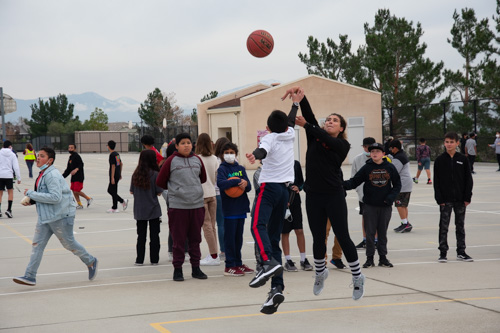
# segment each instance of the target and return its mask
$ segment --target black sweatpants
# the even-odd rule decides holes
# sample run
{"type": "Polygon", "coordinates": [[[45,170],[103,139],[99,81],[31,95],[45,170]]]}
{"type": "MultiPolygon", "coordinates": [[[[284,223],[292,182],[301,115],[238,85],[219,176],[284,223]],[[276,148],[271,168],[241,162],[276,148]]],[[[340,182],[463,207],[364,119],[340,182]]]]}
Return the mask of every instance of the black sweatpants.
{"type": "Polygon", "coordinates": [[[313,236],[313,254],[314,258],[320,260],[325,258],[326,250],[326,245],[325,243],[327,218],[331,221],[332,229],[341,247],[348,262],[354,262],[358,260],[358,255],[355,246],[350,237],[348,227],[347,212],[347,208],[344,191],[339,189],[337,192],[325,194],[323,193],[306,192],[306,208],[310,230],[313,236]]]}

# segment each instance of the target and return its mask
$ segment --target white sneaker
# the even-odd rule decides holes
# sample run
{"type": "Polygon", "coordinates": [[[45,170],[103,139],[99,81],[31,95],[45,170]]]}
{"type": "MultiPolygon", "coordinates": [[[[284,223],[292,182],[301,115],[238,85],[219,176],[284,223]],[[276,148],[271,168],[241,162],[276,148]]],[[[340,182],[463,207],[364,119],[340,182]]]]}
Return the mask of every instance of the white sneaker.
{"type": "Polygon", "coordinates": [[[354,277],[352,278],[353,284],[352,282],[353,288],[353,297],[352,295],[353,300],[358,300],[362,298],[364,294],[364,287],[365,277],[362,273],[359,277],[354,277]]]}
{"type": "Polygon", "coordinates": [[[124,199],[124,200],[122,204],[123,208],[123,212],[124,211],[127,209],[128,205],[128,201],[129,201],[128,199],[124,199]]]}
{"type": "Polygon", "coordinates": [[[109,209],[105,212],[110,213],[119,213],[119,210],[117,209],[111,209],[113,208],[109,209]]]}
{"type": "Polygon", "coordinates": [[[200,261],[200,266],[219,266],[220,264],[220,258],[218,257],[214,259],[211,255],[208,255],[207,257],[201,260],[200,261]]]}
{"type": "Polygon", "coordinates": [[[328,278],[329,272],[327,268],[325,268],[325,269],[322,273],[318,274],[315,275],[315,282],[313,288],[313,294],[315,295],[319,295],[322,291],[324,287],[324,281],[328,278]]]}
{"type": "Polygon", "coordinates": [[[168,261],[171,262],[173,261],[173,253],[172,252],[168,252],[168,261]]]}

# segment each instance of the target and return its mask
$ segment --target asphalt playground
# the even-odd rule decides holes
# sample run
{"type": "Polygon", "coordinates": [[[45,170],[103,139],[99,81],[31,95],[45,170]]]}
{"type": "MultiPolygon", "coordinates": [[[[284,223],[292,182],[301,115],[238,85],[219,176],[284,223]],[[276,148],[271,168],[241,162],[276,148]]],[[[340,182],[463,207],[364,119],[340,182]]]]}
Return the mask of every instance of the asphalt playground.
{"type": "MultiPolygon", "coordinates": [[[[167,257],[167,238],[168,232],[165,203],[161,197],[164,216],[161,235],[162,247],[159,266],[134,266],[136,234],[132,197],[129,193],[130,177],[137,163],[139,154],[121,154],[124,164],[123,180],[119,183],[119,195],[130,200],[130,208],[117,214],[107,214],[106,210],[111,207],[111,199],[107,192],[108,154],[81,154],[85,164],[85,185],[83,191],[95,199],[91,207],[76,211],[75,237],[88,251],[99,259],[99,272],[95,281],[89,281],[86,267],[79,259],[63,248],[54,236],[48,244],[38,273],[36,286],[31,287],[15,284],[11,277],[23,275],[29,259],[36,220],[35,207],[21,207],[22,193],[14,190],[13,218],[0,217],[0,332],[23,332],[51,333],[68,332],[163,332],[306,332],[310,330],[317,332],[500,332],[500,175],[495,164],[475,163],[473,199],[466,213],[467,252],[475,262],[460,262],[456,260],[454,226],[450,225],[448,263],[438,263],[438,227],[439,211],[434,199],[432,186],[425,184],[425,172],[419,185],[414,185],[409,208],[409,219],[414,227],[410,233],[398,234],[392,231],[400,222],[395,208],[388,234],[388,258],[395,264],[393,268],[376,267],[362,270],[366,277],[364,299],[352,301],[351,276],[349,270],[340,270],[328,264],[330,275],[320,296],[313,296],[313,272],[285,272],[285,300],[275,315],[263,315],[259,311],[267,296],[270,284],[254,290],[248,286],[251,276],[227,277],[223,275],[223,266],[201,267],[208,276],[207,280],[191,279],[189,263],[184,265],[185,282],[172,281],[173,268],[167,257]]],[[[356,244],[362,239],[361,220],[356,209],[358,200],[355,191],[350,191],[347,196],[351,237],[356,244]]],[[[242,252],[245,264],[254,267],[253,242],[247,219],[242,252]]],[[[32,188],[34,181],[28,179],[26,166],[20,156],[20,164],[23,180],[18,189],[32,188]]],[[[312,238],[304,215],[308,258],[312,262],[312,238]]],[[[65,170],[68,154],[58,154],[55,163],[59,170],[65,170]]],[[[290,237],[293,260],[300,261],[293,233],[290,237]]],[[[4,193],[1,210],[6,211],[8,195],[4,193]]],[[[350,177],[350,164],[343,167],[345,177],[350,177]]],[[[207,245],[204,241],[201,246],[203,256],[207,256],[207,245]]],[[[358,251],[361,263],[366,259],[364,251],[358,251]]],[[[416,174],[416,164],[411,162],[412,175],[416,174]]],[[[328,243],[330,259],[333,236],[328,243]]]]}

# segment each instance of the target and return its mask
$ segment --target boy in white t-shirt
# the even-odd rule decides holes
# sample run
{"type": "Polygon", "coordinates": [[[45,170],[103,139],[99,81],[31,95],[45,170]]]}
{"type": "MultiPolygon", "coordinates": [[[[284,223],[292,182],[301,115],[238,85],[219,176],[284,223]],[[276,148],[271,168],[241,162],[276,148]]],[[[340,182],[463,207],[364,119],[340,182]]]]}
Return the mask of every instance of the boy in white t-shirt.
{"type": "Polygon", "coordinates": [[[255,241],[256,247],[258,267],[256,274],[249,285],[254,288],[262,286],[272,277],[271,290],[266,301],[260,311],[266,314],[273,314],[284,300],[282,292],[284,288],[282,260],[282,253],[279,245],[288,198],[288,186],[294,181],[294,144],[295,134],[294,125],[299,103],[304,96],[304,90],[299,90],[292,95],[293,106],[288,116],[283,112],[278,110],[273,111],[267,121],[267,129],[270,133],[262,138],[257,149],[252,153],[245,155],[252,165],[257,159],[262,161],[262,168],[259,178],[260,188],[256,201],[252,220],[251,231],[255,241]]]}

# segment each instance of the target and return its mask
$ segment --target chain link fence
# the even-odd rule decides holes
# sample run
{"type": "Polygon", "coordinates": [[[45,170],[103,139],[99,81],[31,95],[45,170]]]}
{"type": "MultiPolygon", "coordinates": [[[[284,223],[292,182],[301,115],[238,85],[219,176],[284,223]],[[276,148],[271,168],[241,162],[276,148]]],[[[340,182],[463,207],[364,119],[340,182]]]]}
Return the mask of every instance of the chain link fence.
{"type": "Polygon", "coordinates": [[[430,158],[434,159],[444,152],[443,140],[445,133],[452,131],[457,132],[461,138],[463,134],[476,133],[478,155],[476,161],[495,162],[496,158],[495,152],[487,145],[494,142],[496,131],[500,131],[500,98],[486,99],[474,100],[466,104],[462,102],[450,102],[382,109],[383,127],[383,133],[384,139],[391,136],[402,141],[405,150],[411,159],[416,159],[415,147],[419,144],[419,139],[424,137],[433,154],[430,158]]]}

